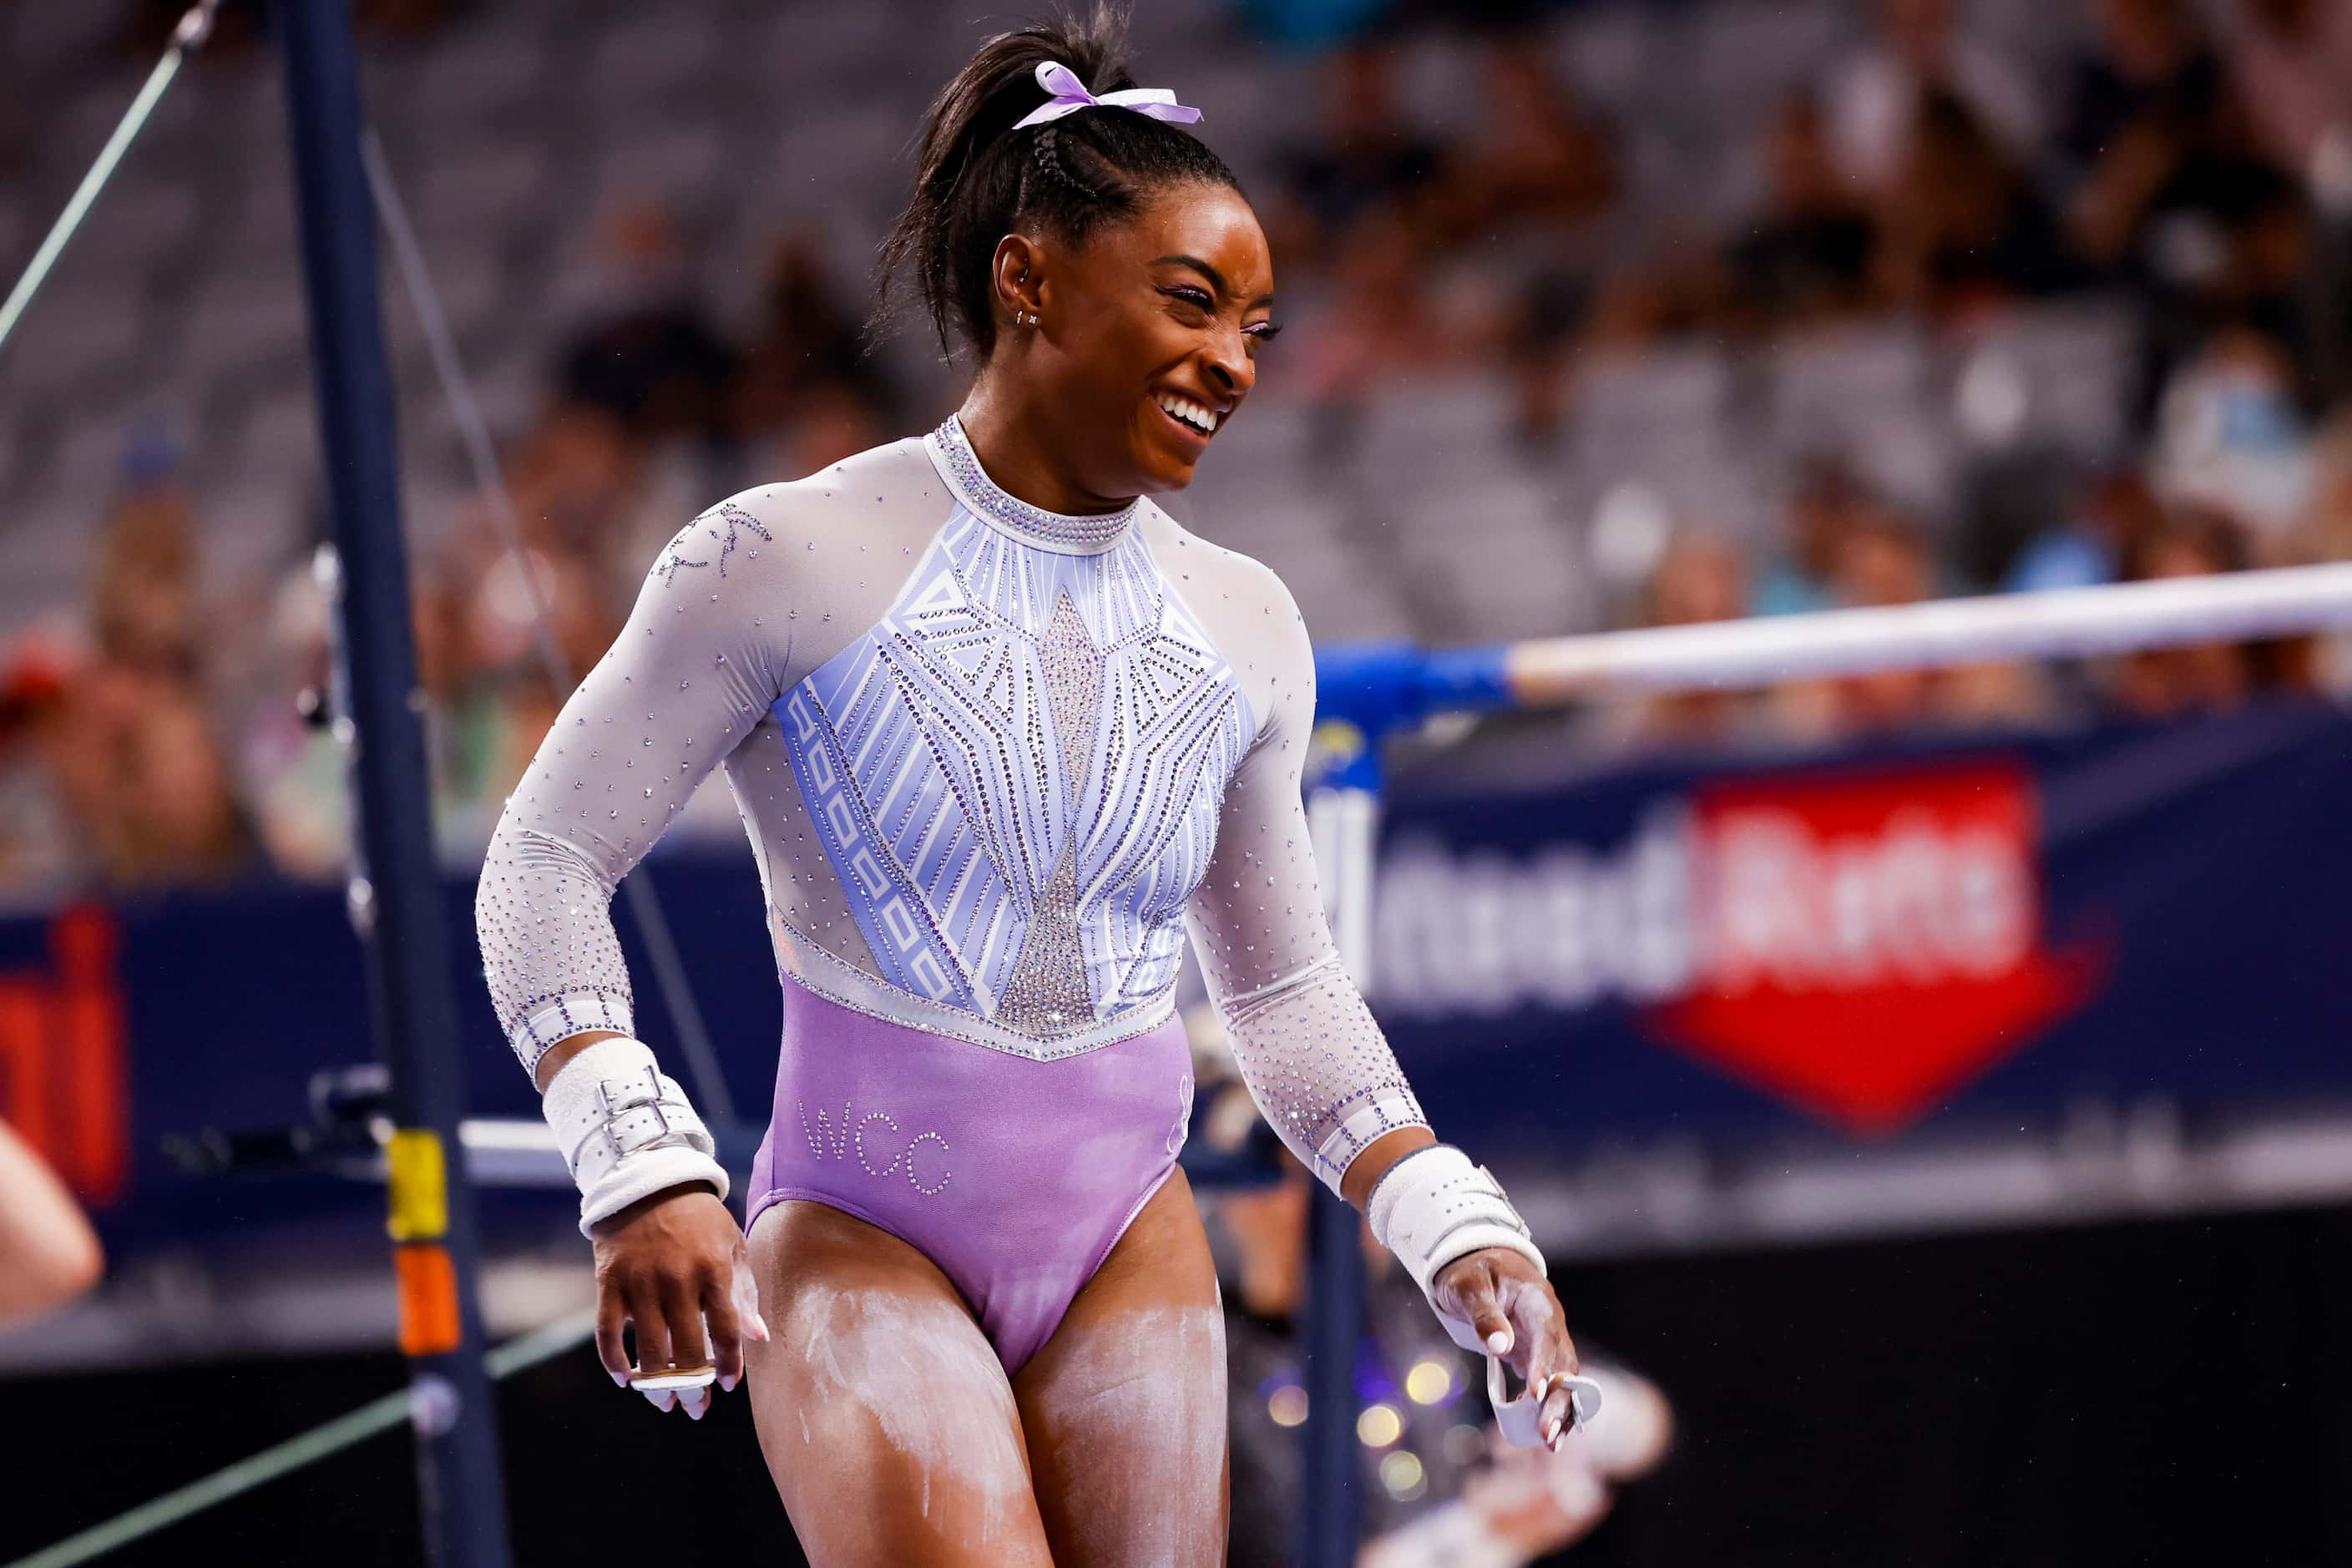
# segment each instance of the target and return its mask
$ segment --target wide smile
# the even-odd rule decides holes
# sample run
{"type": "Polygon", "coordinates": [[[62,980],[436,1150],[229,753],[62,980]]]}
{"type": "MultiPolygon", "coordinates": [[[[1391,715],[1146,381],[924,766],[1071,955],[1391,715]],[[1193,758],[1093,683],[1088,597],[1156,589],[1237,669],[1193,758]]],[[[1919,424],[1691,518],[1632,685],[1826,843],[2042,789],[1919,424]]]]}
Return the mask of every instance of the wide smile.
{"type": "Polygon", "coordinates": [[[1202,449],[1225,416],[1219,411],[1178,395],[1165,391],[1155,394],[1153,401],[1169,424],[1181,432],[1190,446],[1202,449]]]}

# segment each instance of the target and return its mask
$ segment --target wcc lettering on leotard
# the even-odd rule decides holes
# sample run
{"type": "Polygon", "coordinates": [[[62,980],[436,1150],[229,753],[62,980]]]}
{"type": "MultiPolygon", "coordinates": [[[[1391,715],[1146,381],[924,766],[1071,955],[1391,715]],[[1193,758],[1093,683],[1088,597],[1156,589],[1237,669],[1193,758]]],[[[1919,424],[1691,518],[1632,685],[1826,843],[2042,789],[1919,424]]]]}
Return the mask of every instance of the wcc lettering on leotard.
{"type": "Polygon", "coordinates": [[[826,1108],[819,1107],[813,1119],[806,1103],[796,1101],[803,1133],[814,1156],[820,1160],[855,1161],[868,1175],[885,1179],[903,1171],[908,1184],[924,1196],[936,1196],[945,1189],[952,1174],[945,1163],[950,1149],[945,1138],[935,1131],[924,1131],[908,1139],[895,1118],[887,1112],[873,1110],[857,1116],[845,1101],[836,1121],[826,1108]],[[869,1123],[883,1123],[887,1135],[877,1133],[869,1144],[869,1123]],[[886,1151],[889,1158],[876,1163],[886,1151]]]}

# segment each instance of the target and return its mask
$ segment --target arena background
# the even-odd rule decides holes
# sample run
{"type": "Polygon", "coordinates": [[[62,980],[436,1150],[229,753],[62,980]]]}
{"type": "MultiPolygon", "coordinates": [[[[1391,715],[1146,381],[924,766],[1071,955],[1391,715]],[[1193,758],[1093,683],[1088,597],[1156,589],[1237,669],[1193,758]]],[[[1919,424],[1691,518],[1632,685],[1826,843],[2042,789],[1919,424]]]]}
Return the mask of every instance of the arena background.
{"type": "MultiPolygon", "coordinates": [[[[1674,1410],[1673,1448],[1561,1562],[1798,1565],[2352,1563],[2352,1178],[2351,649],[2323,636],[2123,654],[1596,700],[1547,712],[1433,718],[1391,740],[1367,989],[1441,1130],[1496,1166],[1536,1227],[1580,1340],[1655,1384],[1674,1410]]],[[[1175,87],[1267,219],[1288,331],[1176,513],[1283,573],[1319,643],[1471,644],[2352,559],[2352,6],[2340,0],[1591,0],[1556,5],[1145,0],[1135,24],[1141,80],[1175,87]]],[[[0,1340],[4,1563],[404,1384],[381,1189],[364,1151],[320,1145],[320,1073],[348,1100],[375,1050],[346,889],[352,838],[314,548],[327,535],[285,107],[269,10],[228,4],[0,353],[0,1109],[91,1205],[110,1261],[93,1297],[0,1340]]],[[[394,257],[384,266],[403,492],[468,1114],[528,1117],[530,1091],[496,1037],[469,939],[472,875],[499,803],[562,698],[534,648],[533,588],[575,668],[602,653],[658,543],[710,500],[935,422],[961,384],[911,330],[864,352],[865,267],[906,185],[905,144],[925,100],[1004,14],[939,5],[384,1],[357,6],[366,105],[509,489],[524,548],[508,547],[394,257]]],[[[516,1562],[718,1551],[796,1560],[740,1399],[692,1427],[622,1399],[576,1349],[503,1384],[499,1408],[516,1562]]],[[[13,284],[167,42],[178,5],[0,3],[0,279],[13,284]]],[[[412,1563],[424,1552],[410,1441],[394,1429],[116,1552],[107,1562],[412,1563]]],[[[755,881],[726,793],[710,787],[648,862],[691,994],[738,1106],[763,1106],[777,1020],[755,881]]],[[[1286,1561],[1297,1500],[1293,1301],[1239,1305],[1234,1562],[1286,1561]]],[[[1358,1480],[1367,1535],[1407,1526],[1460,1481],[1449,1435],[1481,1416],[1462,1365],[1424,1409],[1391,1376],[1426,1347],[1376,1340],[1357,1384],[1405,1417],[1358,1480]]],[[[502,1341],[591,1299],[566,1191],[484,1190],[485,1313],[502,1341]]],[[[1202,1013],[1194,1152],[1245,1164],[1257,1145],[1202,1013]]],[[[648,1004],[656,961],[627,901],[616,908],[648,1004]]]]}

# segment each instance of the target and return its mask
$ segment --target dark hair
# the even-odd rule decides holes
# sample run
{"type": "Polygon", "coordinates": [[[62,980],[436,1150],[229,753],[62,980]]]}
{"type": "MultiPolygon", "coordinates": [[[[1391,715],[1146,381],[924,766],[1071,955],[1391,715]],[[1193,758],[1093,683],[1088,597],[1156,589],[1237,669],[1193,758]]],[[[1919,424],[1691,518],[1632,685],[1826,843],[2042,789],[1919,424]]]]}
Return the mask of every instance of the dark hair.
{"type": "Polygon", "coordinates": [[[1136,86],[1127,68],[1124,10],[1099,0],[1081,16],[1005,33],[988,39],[929,106],[918,138],[915,193],[879,250],[875,327],[887,325],[900,288],[909,276],[944,352],[952,353],[951,331],[960,331],[983,363],[994,347],[991,266],[1001,237],[1033,225],[1075,244],[1105,222],[1132,216],[1150,193],[1186,182],[1240,189],[1234,174],[1211,149],[1179,127],[1124,109],[1087,110],[1016,132],[1013,124],[1048,100],[1034,77],[1038,65],[1055,60],[1073,70],[1097,95],[1136,86]]]}

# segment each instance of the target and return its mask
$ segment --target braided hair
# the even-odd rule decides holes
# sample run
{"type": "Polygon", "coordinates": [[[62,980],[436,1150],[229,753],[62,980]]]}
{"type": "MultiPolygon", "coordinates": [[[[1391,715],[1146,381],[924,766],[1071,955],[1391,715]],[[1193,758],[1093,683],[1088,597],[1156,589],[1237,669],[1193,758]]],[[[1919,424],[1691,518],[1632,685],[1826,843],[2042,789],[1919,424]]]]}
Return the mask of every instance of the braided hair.
{"type": "Polygon", "coordinates": [[[998,242],[1006,235],[1031,228],[1078,245],[1103,224],[1133,216],[1158,191],[1187,183],[1241,189],[1231,169],[1204,144],[1178,126],[1121,109],[1086,110],[1041,125],[1013,131],[1014,124],[1048,100],[1034,74],[1045,61],[1063,63],[1097,94],[1135,86],[1127,66],[1124,12],[1099,0],[1087,12],[1053,26],[1032,26],[992,37],[943,89],[926,112],[918,141],[915,192],[881,247],[877,271],[876,327],[887,327],[903,289],[912,287],[946,354],[959,333],[984,363],[995,346],[991,268],[998,242]]]}

